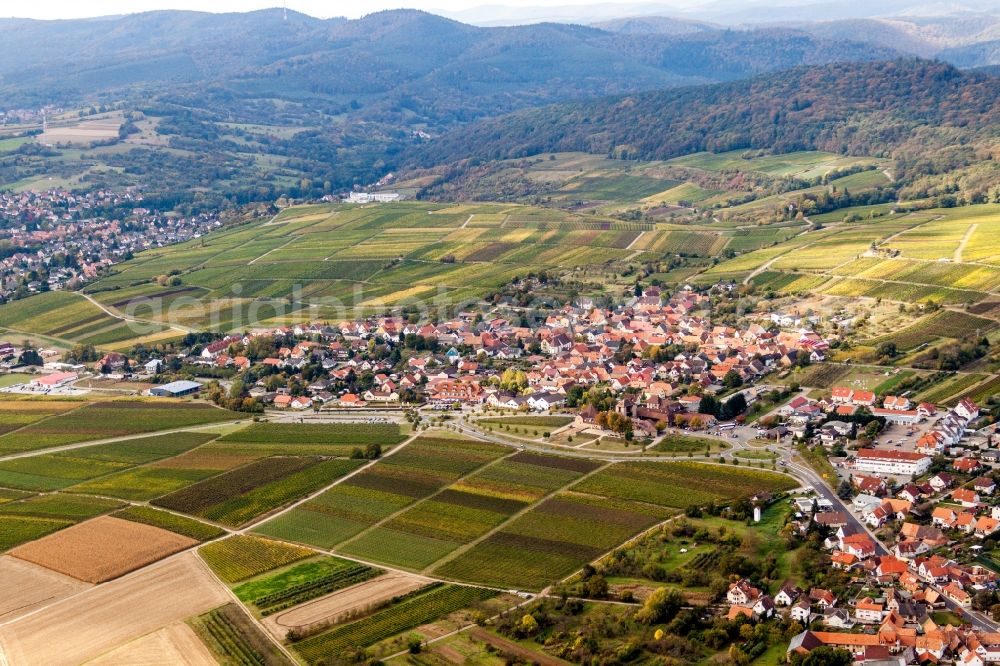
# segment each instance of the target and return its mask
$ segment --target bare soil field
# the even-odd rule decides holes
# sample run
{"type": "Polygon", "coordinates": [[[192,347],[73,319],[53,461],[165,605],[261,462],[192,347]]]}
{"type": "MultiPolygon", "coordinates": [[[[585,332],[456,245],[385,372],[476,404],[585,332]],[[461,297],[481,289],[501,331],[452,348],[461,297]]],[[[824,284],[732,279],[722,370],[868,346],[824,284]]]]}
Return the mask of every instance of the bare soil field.
{"type": "Polygon", "coordinates": [[[56,601],[91,587],[90,585],[37,565],[8,556],[1,556],[0,561],[0,588],[3,592],[0,596],[0,622],[6,622],[26,614],[44,604],[56,601]]]}
{"type": "Polygon", "coordinates": [[[125,664],[132,666],[160,666],[166,664],[181,666],[213,666],[218,663],[188,624],[176,623],[137,639],[87,662],[87,666],[118,666],[125,664]]]}
{"type": "Polygon", "coordinates": [[[228,594],[194,552],[188,552],[104,585],[95,587],[14,621],[0,624],[0,646],[10,664],[56,666],[84,663],[150,633],[221,605],[229,600],[228,594]]]}
{"type": "Polygon", "coordinates": [[[103,515],[13,549],[10,553],[14,557],[34,563],[85,582],[99,583],[108,581],[199,543],[193,539],[152,526],[103,515]]]}
{"type": "Polygon", "coordinates": [[[264,625],[277,637],[283,640],[289,630],[327,620],[350,612],[362,610],[372,605],[409,592],[429,583],[429,579],[418,576],[395,572],[389,572],[381,576],[351,587],[336,592],[263,619],[264,625]]]}
{"type": "Polygon", "coordinates": [[[121,118],[104,118],[92,120],[83,121],[67,126],[50,126],[39,137],[39,141],[45,144],[66,143],[83,144],[117,138],[121,122],[121,118]]]}

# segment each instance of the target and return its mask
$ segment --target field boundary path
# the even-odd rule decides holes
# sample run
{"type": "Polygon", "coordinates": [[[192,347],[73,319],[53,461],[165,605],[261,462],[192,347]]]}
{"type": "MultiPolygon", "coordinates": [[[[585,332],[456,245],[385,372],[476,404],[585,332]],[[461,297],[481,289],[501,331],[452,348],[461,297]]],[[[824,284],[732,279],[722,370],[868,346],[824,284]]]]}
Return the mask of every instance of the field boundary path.
{"type": "MultiPolygon", "coordinates": [[[[179,428],[155,431],[73,443],[64,445],[20,452],[0,456],[0,462],[24,458],[33,457],[100,445],[156,436],[174,434],[222,426],[238,425],[244,423],[247,418],[235,420],[215,422],[188,426],[179,428]]],[[[70,413],[76,410],[71,410],[62,414],[70,413]]],[[[34,426],[40,421],[28,425],[34,426]]]]}
{"type": "Polygon", "coordinates": [[[964,250],[972,236],[978,227],[978,223],[972,223],[967,229],[954,253],[953,262],[958,263],[962,263],[962,258],[964,250]]]}
{"type": "Polygon", "coordinates": [[[80,291],[75,293],[77,293],[111,317],[127,323],[131,323],[162,326],[164,325],[173,330],[184,333],[192,333],[197,332],[195,329],[161,321],[141,319],[128,316],[110,309],[96,300],[89,294],[80,291]]]}
{"type": "Polygon", "coordinates": [[[630,242],[628,246],[626,246],[625,250],[632,250],[634,245],[645,235],[646,231],[640,231],[638,235],[630,242]]]}

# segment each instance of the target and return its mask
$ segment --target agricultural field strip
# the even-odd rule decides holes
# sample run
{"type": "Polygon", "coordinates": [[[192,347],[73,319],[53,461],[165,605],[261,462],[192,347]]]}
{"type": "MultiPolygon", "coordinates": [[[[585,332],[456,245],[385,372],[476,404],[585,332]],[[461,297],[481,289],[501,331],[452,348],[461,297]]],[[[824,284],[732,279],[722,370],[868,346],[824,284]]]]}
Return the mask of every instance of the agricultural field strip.
{"type": "Polygon", "coordinates": [[[299,240],[300,236],[298,235],[294,235],[284,243],[280,245],[270,249],[264,253],[248,262],[247,265],[253,265],[271,253],[278,251],[299,240]]]}
{"type": "MultiPolygon", "coordinates": [[[[0,627],[20,621],[43,612],[52,607],[66,603],[70,600],[95,591],[104,589],[105,584],[91,586],[55,600],[51,603],[42,605],[30,611],[7,620],[0,620],[0,627]]],[[[160,568],[175,559],[184,557],[190,553],[191,547],[167,556],[145,566],[134,570],[116,578],[112,582],[122,581],[139,576],[153,568],[160,568]]],[[[213,578],[217,578],[210,568],[198,557],[198,561],[213,578]]],[[[2,649],[0,649],[0,666],[11,666],[5,661],[2,649]]],[[[222,539],[230,535],[226,534],[217,538],[222,539]]],[[[193,549],[204,544],[195,544],[193,549]]],[[[227,587],[221,580],[220,585],[227,587]]]]}
{"type": "Polygon", "coordinates": [[[231,530],[235,534],[245,534],[267,521],[274,520],[285,514],[318,497],[332,488],[374,466],[381,460],[390,456],[403,449],[410,443],[418,438],[420,434],[414,434],[391,449],[380,458],[369,462],[348,473],[336,479],[331,483],[304,497],[277,512],[262,515],[238,530],[231,530]]]}
{"type": "MultiPolygon", "coordinates": [[[[109,316],[125,323],[136,323],[149,326],[150,325],[163,326],[164,322],[131,317],[115,311],[97,301],[90,295],[80,291],[79,294],[88,301],[97,307],[109,316]]],[[[193,333],[197,330],[174,323],[169,323],[168,327],[181,333],[193,333]]]]}
{"type": "MultiPolygon", "coordinates": [[[[94,446],[121,442],[130,440],[217,427],[239,424],[246,420],[245,418],[231,421],[220,421],[171,429],[113,437],[104,439],[79,442],[41,449],[24,451],[0,456],[0,462],[62,452],[94,446]]],[[[51,417],[46,418],[28,425],[36,425],[51,417]]],[[[70,414],[77,410],[70,410],[59,415],[70,414]]],[[[18,431],[14,430],[4,434],[7,435],[18,431]]],[[[81,407],[86,405],[91,403],[82,403],[81,407]]]]}
{"type": "Polygon", "coordinates": [[[537,507],[547,500],[581,482],[593,475],[608,468],[613,463],[605,461],[605,463],[579,477],[572,479],[565,484],[545,494],[508,517],[501,523],[468,543],[464,544],[431,564],[422,571],[422,573],[432,571],[463,554],[496,533],[501,531],[514,521],[537,507]]]}
{"type": "MultiPolygon", "coordinates": [[[[28,422],[16,428],[4,432],[3,435],[11,435],[31,426],[36,427],[55,417],[71,414],[85,407],[92,403],[82,401],[78,407],[63,411],[54,412],[39,419],[28,422]]],[[[4,461],[16,457],[20,457],[19,453],[6,456],[0,456],[0,461],[4,461]]],[[[45,449],[41,452],[52,452],[52,449],[45,449]]]]}
{"type": "Polygon", "coordinates": [[[433,499],[453,486],[512,456],[518,454],[516,449],[508,454],[479,466],[429,495],[405,506],[382,519],[370,525],[360,532],[338,544],[336,548],[342,548],[346,545],[353,542],[375,530],[397,517],[433,499]]]}
{"type": "MultiPolygon", "coordinates": [[[[814,271],[779,269],[773,269],[778,272],[805,276],[823,276],[831,279],[854,280],[862,280],[866,282],[873,282],[883,284],[894,284],[908,286],[916,286],[960,292],[965,292],[982,297],[986,294],[993,295],[1000,295],[1000,291],[989,291],[955,287],[948,287],[937,284],[869,277],[859,278],[832,273],[833,269],[828,269],[820,271],[814,271]]],[[[935,261],[915,259],[909,261],[917,261],[935,265],[939,263],[935,261]]],[[[970,265],[968,263],[952,265],[970,265]]],[[[989,264],[979,264],[985,266],[989,264]]]]}
{"type": "MultiPolygon", "coordinates": [[[[851,278],[875,282],[894,284],[915,285],[939,288],[943,287],[957,291],[962,291],[980,294],[984,293],[998,295],[1000,291],[990,291],[986,289],[973,289],[951,286],[946,286],[941,284],[918,282],[910,280],[897,280],[867,276],[861,277],[833,273],[838,267],[817,271],[804,271],[805,274],[822,275],[834,278],[851,278]]],[[[973,265],[996,269],[996,265],[979,262],[946,262],[952,266],[968,266],[973,265]]],[[[943,262],[927,259],[907,257],[905,261],[921,264],[939,266],[943,262]]],[[[840,266],[852,263],[853,259],[840,266]]]]}
{"type": "MultiPolygon", "coordinates": [[[[796,247],[792,247],[771,258],[755,269],[744,279],[743,284],[750,284],[751,280],[769,269],[776,262],[791,252],[800,248],[796,247]]],[[[802,247],[807,247],[813,244],[809,244],[802,247]]],[[[801,233],[805,233],[809,230],[806,230],[801,233]]],[[[711,267],[710,265],[706,270],[711,267]]]]}
{"type": "MultiPolygon", "coordinates": [[[[198,560],[201,564],[209,573],[214,578],[218,581],[220,586],[225,589],[225,593],[240,610],[257,628],[270,641],[289,659],[291,663],[300,663],[285,646],[279,641],[274,636],[264,625],[247,607],[237,596],[232,587],[220,578],[204,561],[199,554],[198,560]]],[[[227,538],[231,534],[226,534],[219,539],[227,538]]]]}

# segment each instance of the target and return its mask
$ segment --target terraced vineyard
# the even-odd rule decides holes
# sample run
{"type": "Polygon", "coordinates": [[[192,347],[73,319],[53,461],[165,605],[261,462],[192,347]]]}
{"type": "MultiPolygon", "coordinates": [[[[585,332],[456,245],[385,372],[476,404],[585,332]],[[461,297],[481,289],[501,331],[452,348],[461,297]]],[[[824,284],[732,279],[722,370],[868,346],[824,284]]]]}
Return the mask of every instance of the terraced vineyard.
{"type": "MultiPolygon", "coordinates": [[[[330,206],[291,209],[273,225],[225,229],[194,242],[146,251],[115,268],[114,273],[88,286],[86,291],[108,307],[124,312],[140,302],[135,314],[155,318],[168,309],[178,325],[202,328],[208,325],[206,305],[225,301],[217,326],[227,331],[254,325],[249,316],[255,310],[257,323],[271,318],[292,319],[306,298],[315,302],[314,318],[341,318],[340,304],[364,312],[385,306],[446,296],[453,301],[479,297],[519,274],[533,271],[570,269],[623,261],[633,253],[625,250],[642,235],[643,246],[664,253],[684,247],[708,257],[725,246],[728,239],[712,232],[662,231],[650,225],[518,205],[451,206],[407,201],[374,207],[330,206]],[[160,288],[153,282],[157,276],[177,270],[182,284],[160,288]]],[[[166,330],[163,323],[153,323],[139,332],[75,293],[52,293],[0,307],[0,319],[16,329],[32,322],[31,331],[71,342],[84,341],[104,347],[127,346],[128,339],[163,339],[178,332],[166,330]]],[[[621,189],[613,183],[596,180],[585,185],[607,193],[621,189]]],[[[675,183],[652,178],[638,193],[675,183]]]]}

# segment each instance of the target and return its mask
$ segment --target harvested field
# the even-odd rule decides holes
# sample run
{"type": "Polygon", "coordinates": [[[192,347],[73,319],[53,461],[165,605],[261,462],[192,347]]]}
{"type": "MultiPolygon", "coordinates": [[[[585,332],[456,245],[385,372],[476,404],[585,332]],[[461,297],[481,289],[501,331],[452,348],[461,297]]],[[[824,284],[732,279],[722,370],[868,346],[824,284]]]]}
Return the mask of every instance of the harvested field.
{"type": "Polygon", "coordinates": [[[49,603],[83,590],[88,589],[89,585],[40,566],[8,556],[1,556],[0,561],[0,588],[5,592],[0,598],[0,621],[7,622],[25,614],[43,604],[49,603]]]}
{"type": "Polygon", "coordinates": [[[29,616],[0,627],[0,645],[11,664],[56,666],[80,664],[145,635],[225,603],[229,598],[225,590],[217,583],[194,553],[186,553],[132,575],[86,591],[29,616]]]}
{"type": "Polygon", "coordinates": [[[99,583],[111,580],[199,543],[193,539],[151,526],[107,516],[103,516],[77,525],[12,550],[11,555],[86,582],[99,583]]]}
{"type": "Polygon", "coordinates": [[[170,664],[178,666],[212,666],[218,663],[193,630],[186,624],[176,623],[130,642],[89,662],[87,666],[118,666],[125,663],[131,666],[158,666],[164,664],[170,664]]]}
{"type": "Polygon", "coordinates": [[[427,584],[430,580],[417,576],[394,572],[389,572],[379,577],[328,595],[266,618],[262,622],[276,637],[283,639],[289,630],[310,625],[358,611],[417,589],[427,584]]]}

